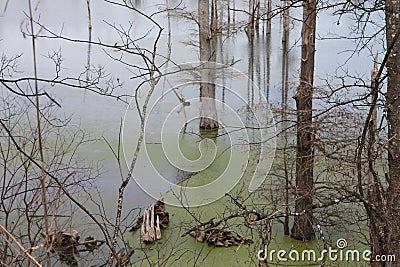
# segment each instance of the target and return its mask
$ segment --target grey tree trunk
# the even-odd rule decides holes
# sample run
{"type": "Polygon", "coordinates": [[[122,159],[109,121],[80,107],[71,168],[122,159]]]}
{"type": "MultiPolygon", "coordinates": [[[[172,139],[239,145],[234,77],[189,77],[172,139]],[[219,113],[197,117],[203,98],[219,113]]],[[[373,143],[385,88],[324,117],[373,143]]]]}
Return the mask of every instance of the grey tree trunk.
{"type": "MultiPolygon", "coordinates": [[[[303,14],[302,37],[301,68],[300,79],[300,83],[295,96],[297,111],[297,143],[296,166],[296,191],[295,212],[301,213],[308,209],[312,203],[312,197],[314,188],[313,173],[313,168],[314,158],[312,144],[314,134],[312,124],[312,101],[313,89],[314,67],[315,41],[316,23],[316,0],[303,0],[303,14]]],[[[312,214],[310,210],[299,216],[295,216],[291,234],[293,238],[306,241],[314,238],[314,230],[312,224],[312,214]]]]}
{"type": "Polygon", "coordinates": [[[211,58],[211,53],[209,13],[209,0],[199,0],[198,3],[199,25],[200,58],[201,61],[205,63],[205,64],[201,71],[201,77],[202,81],[200,84],[201,112],[200,124],[200,128],[205,129],[209,129],[218,128],[217,112],[215,102],[215,85],[212,80],[213,73],[211,72],[213,71],[210,64],[208,64],[211,58]]]}
{"type": "Polygon", "coordinates": [[[227,0],[227,22],[228,30],[230,29],[231,17],[231,13],[230,15],[231,11],[230,4],[230,0],[227,0]]]}
{"type": "Polygon", "coordinates": [[[254,0],[249,0],[249,12],[248,23],[246,28],[246,32],[250,37],[254,36],[254,27],[255,19],[254,0]]]}
{"type": "Polygon", "coordinates": [[[236,19],[236,6],[235,1],[237,0],[232,0],[233,10],[233,24],[235,27],[236,19]]]}
{"type": "Polygon", "coordinates": [[[288,38],[289,34],[289,26],[290,18],[289,9],[289,5],[288,1],[285,0],[283,3],[284,12],[283,13],[283,27],[282,42],[286,42],[288,38]]]}
{"type": "Polygon", "coordinates": [[[223,27],[224,12],[225,8],[224,2],[220,2],[220,7],[219,5],[220,10],[218,28],[218,32],[222,33],[223,27]]]}
{"type": "Polygon", "coordinates": [[[272,24],[272,14],[271,16],[272,8],[272,0],[267,0],[267,8],[266,6],[267,12],[267,27],[266,32],[267,34],[271,34],[272,24]]]}
{"type": "Polygon", "coordinates": [[[260,0],[256,0],[256,8],[255,6],[256,10],[255,21],[255,25],[254,25],[257,32],[258,34],[259,30],[260,16],[260,0]]]}
{"type": "MultiPolygon", "coordinates": [[[[289,46],[288,42],[289,40],[289,31],[284,30],[284,34],[285,38],[283,43],[282,56],[282,68],[281,72],[282,78],[282,92],[281,97],[282,107],[281,105],[282,113],[282,119],[283,147],[283,161],[285,181],[285,212],[289,215],[290,195],[290,178],[289,173],[287,149],[288,149],[288,132],[287,130],[289,126],[287,122],[288,108],[288,103],[287,99],[289,87],[289,46]]],[[[289,217],[287,215],[284,219],[284,235],[290,235],[289,217]]]]}
{"type": "Polygon", "coordinates": [[[217,8],[218,10],[217,4],[217,0],[211,0],[212,4],[211,5],[211,36],[214,36],[218,31],[218,19],[217,8]]]}

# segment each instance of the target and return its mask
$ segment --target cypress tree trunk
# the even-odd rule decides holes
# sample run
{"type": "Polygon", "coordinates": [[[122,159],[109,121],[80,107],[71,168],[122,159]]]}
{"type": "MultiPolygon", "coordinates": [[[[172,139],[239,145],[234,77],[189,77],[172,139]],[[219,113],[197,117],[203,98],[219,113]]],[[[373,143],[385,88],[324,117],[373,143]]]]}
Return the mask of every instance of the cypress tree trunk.
{"type": "Polygon", "coordinates": [[[247,35],[251,37],[254,36],[254,23],[255,16],[254,11],[254,0],[249,0],[249,14],[247,28],[246,26],[246,31],[247,35]]]}
{"type": "MultiPolygon", "coordinates": [[[[312,124],[312,101],[313,89],[314,67],[315,41],[316,21],[316,0],[303,0],[303,14],[302,37],[301,68],[300,79],[300,83],[295,96],[297,111],[297,144],[296,167],[296,192],[295,211],[300,214],[312,204],[312,196],[314,188],[313,175],[313,168],[314,158],[312,146],[313,138],[314,134],[312,124]]],[[[294,218],[294,224],[291,231],[291,235],[293,238],[306,241],[314,238],[314,232],[312,224],[312,213],[309,211],[304,214],[294,218]]]]}
{"type": "Polygon", "coordinates": [[[208,63],[211,58],[210,28],[209,9],[209,0],[199,0],[198,3],[199,25],[200,56],[200,60],[205,63],[205,64],[201,71],[201,77],[202,81],[200,84],[201,112],[200,124],[200,128],[205,129],[209,129],[218,128],[218,124],[216,107],[215,102],[215,85],[212,80],[213,71],[208,63]]]}

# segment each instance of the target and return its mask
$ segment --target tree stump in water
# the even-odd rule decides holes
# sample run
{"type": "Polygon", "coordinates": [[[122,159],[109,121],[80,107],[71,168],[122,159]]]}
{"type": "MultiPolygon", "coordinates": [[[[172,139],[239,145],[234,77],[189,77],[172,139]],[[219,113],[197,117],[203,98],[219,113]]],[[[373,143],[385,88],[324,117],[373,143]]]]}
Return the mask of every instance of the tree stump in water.
{"type": "MultiPolygon", "coordinates": [[[[169,214],[165,210],[165,206],[163,202],[159,201],[155,204],[150,204],[145,210],[142,216],[138,218],[138,222],[142,221],[141,226],[141,238],[143,242],[147,243],[151,243],[162,238],[161,231],[161,227],[165,229],[169,223],[169,214]]],[[[134,226],[134,230],[138,225],[134,226]]]]}

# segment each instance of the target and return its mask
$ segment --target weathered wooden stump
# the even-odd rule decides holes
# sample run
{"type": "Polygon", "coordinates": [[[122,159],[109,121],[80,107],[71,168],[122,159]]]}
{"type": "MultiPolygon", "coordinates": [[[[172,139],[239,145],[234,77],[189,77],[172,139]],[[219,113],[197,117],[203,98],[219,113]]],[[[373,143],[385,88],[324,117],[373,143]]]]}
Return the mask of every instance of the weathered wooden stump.
{"type": "Polygon", "coordinates": [[[155,204],[150,204],[145,210],[141,218],[138,219],[138,221],[142,221],[141,226],[141,238],[143,242],[147,243],[151,243],[162,238],[161,231],[161,227],[165,229],[169,223],[169,214],[165,210],[165,206],[163,202],[159,201],[155,204]]]}

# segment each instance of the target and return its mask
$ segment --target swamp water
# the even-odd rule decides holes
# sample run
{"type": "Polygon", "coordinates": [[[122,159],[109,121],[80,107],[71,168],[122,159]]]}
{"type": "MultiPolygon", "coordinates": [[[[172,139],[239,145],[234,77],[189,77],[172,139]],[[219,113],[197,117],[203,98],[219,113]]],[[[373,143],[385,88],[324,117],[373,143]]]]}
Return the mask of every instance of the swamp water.
{"type": "MultiPolygon", "coordinates": [[[[241,119],[251,121],[252,113],[246,110],[246,105],[230,91],[237,92],[247,102],[255,105],[268,103],[273,107],[280,107],[283,101],[282,96],[286,95],[287,105],[294,106],[292,96],[297,83],[300,55],[299,43],[300,24],[291,20],[289,41],[285,49],[281,41],[282,17],[278,15],[272,19],[272,33],[268,36],[263,33],[265,25],[261,26],[260,32],[251,43],[242,29],[233,29],[233,33],[217,36],[215,44],[216,62],[227,64],[236,62],[233,67],[248,76],[253,82],[246,80],[236,80],[232,75],[222,74],[218,77],[221,83],[217,90],[217,99],[235,108],[241,119]],[[233,89],[224,91],[224,87],[233,89]]],[[[135,108],[113,98],[99,95],[89,91],[46,84],[43,88],[61,103],[60,113],[72,117],[72,124],[78,125],[96,141],[84,144],[78,154],[82,159],[100,163],[103,169],[95,185],[101,193],[106,214],[113,222],[120,178],[118,165],[112,152],[104,139],[114,148],[118,146],[120,125],[123,120],[123,142],[124,162],[130,163],[140,128],[135,108]]],[[[181,237],[182,232],[196,223],[184,209],[167,205],[167,210],[171,215],[171,225],[163,234],[166,241],[137,251],[131,259],[142,260],[146,254],[154,264],[158,260],[168,266],[248,266],[258,264],[256,253],[260,248],[258,240],[254,245],[211,249],[204,244],[197,243],[189,236],[181,237]]],[[[147,139],[138,160],[135,175],[146,179],[153,191],[152,196],[168,197],[169,184],[160,184],[154,177],[154,168],[172,184],[182,183],[191,186],[205,185],[221,174],[228,163],[228,155],[239,154],[240,149],[231,148],[222,129],[216,139],[218,159],[208,168],[203,171],[192,173],[180,170],[169,163],[161,145],[160,126],[171,111],[171,106],[176,106],[178,100],[172,93],[159,100],[161,104],[152,110],[147,139]],[[147,155],[151,162],[146,161],[147,155]]],[[[119,33],[112,25],[127,27],[133,21],[132,34],[137,37],[146,36],[137,42],[143,47],[151,48],[156,37],[147,20],[136,12],[101,1],[91,1],[92,39],[111,44],[119,40],[119,33]]],[[[45,27],[70,38],[88,40],[86,1],[45,1],[41,1],[35,13],[45,27]]],[[[169,58],[176,64],[198,61],[197,41],[196,24],[172,14],[170,20],[171,36],[168,35],[168,17],[164,11],[153,17],[165,29],[158,44],[159,54],[169,58]]],[[[85,71],[88,55],[88,45],[57,39],[37,38],[38,72],[40,77],[51,79],[55,75],[54,66],[48,56],[50,52],[59,51],[63,59],[62,75],[72,78],[85,71]]],[[[30,39],[22,36],[20,26],[26,17],[27,4],[22,1],[10,1],[0,20],[1,48],[5,54],[23,54],[18,67],[22,74],[30,77],[32,72],[30,39]]],[[[95,66],[104,66],[106,72],[121,84],[114,90],[116,95],[132,95],[140,81],[130,79],[133,75],[131,68],[114,61],[107,53],[116,56],[111,49],[105,50],[94,45],[90,49],[90,63],[95,66]]],[[[322,78],[348,58],[348,54],[338,54],[353,44],[349,41],[330,42],[317,42],[316,76],[322,78]]],[[[185,133],[181,133],[179,141],[181,150],[186,157],[194,161],[199,155],[198,144],[200,134],[197,129],[198,119],[188,123],[185,133]]],[[[127,187],[124,201],[126,206],[142,208],[155,200],[133,181],[127,187]]],[[[232,204],[226,197],[203,207],[195,208],[191,211],[204,221],[229,211],[232,204]]],[[[281,226],[277,224],[274,228],[271,248],[297,248],[322,247],[318,242],[302,243],[283,236],[281,226]]],[[[323,34],[333,31],[346,31],[352,21],[343,20],[339,28],[332,19],[322,13],[318,19],[318,31],[323,34]]],[[[243,198],[248,198],[248,186],[256,165],[251,159],[259,157],[259,153],[252,151],[250,155],[249,163],[243,178],[231,192],[245,192],[243,198]]],[[[136,7],[147,15],[165,8],[165,1],[136,1],[136,7]]],[[[349,61],[358,72],[369,73],[371,60],[365,54],[349,61]]],[[[190,83],[179,90],[187,100],[198,96],[198,84],[190,83]]],[[[140,247],[138,233],[127,233],[131,246],[140,247]]],[[[197,1],[188,1],[184,4],[192,11],[197,7],[197,1]]],[[[143,65],[138,58],[133,57],[128,60],[131,65],[143,65]]],[[[161,79],[158,84],[167,92],[171,87],[161,79]]],[[[149,266],[149,260],[136,261],[135,266],[149,266]]],[[[243,12],[236,15],[238,24],[246,20],[243,12]]],[[[254,234],[236,225],[238,231],[250,236],[254,234]]],[[[247,133],[255,142],[260,135],[255,131],[254,135],[247,133]]],[[[300,18],[301,13],[297,10],[290,15],[300,18]]],[[[168,6],[177,6],[179,1],[170,1],[168,6]]],[[[237,8],[247,8],[246,3],[238,3],[237,8]]],[[[250,198],[257,199],[262,196],[256,192],[250,198]]],[[[265,184],[274,183],[273,179],[267,177],[265,184]]],[[[237,166],[241,167],[242,158],[238,157],[237,166]]],[[[184,107],[175,114],[183,115],[184,107]]],[[[194,101],[190,108],[199,108],[194,101]]],[[[125,173],[127,166],[122,163],[122,168],[125,173]]],[[[90,265],[90,254],[85,262],[90,265]]],[[[1,94],[7,94],[3,88],[1,94]]]]}

